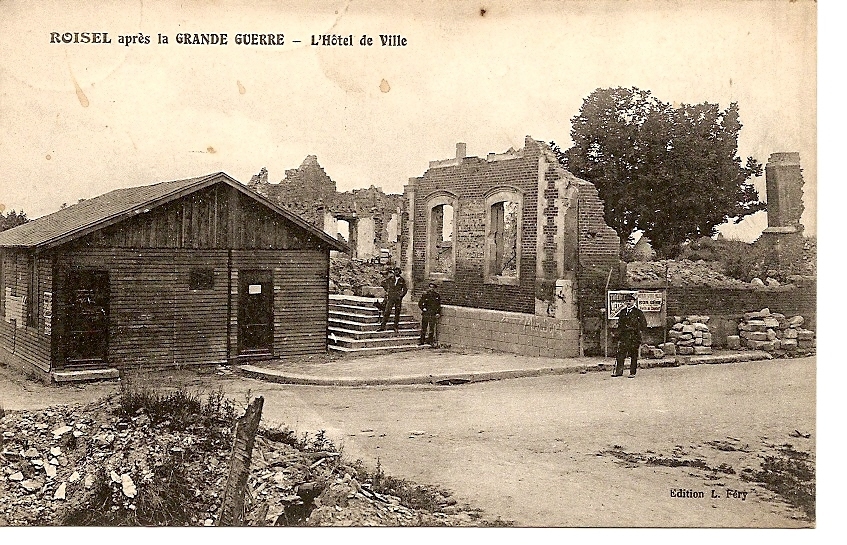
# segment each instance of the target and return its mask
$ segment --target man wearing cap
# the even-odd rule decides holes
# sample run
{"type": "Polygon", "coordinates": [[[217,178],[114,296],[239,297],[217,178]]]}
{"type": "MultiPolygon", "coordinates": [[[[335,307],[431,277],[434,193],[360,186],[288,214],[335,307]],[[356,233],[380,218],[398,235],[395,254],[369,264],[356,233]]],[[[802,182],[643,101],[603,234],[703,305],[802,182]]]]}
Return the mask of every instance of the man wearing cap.
{"type": "Polygon", "coordinates": [[[387,324],[388,318],[393,307],[394,311],[394,327],[395,333],[399,332],[399,321],[402,305],[402,300],[408,291],[405,281],[402,277],[400,268],[395,267],[391,272],[393,273],[383,282],[382,286],[385,290],[386,294],[385,299],[385,306],[379,331],[385,330],[387,324]]]}
{"type": "Polygon", "coordinates": [[[630,357],[630,371],[629,378],[634,378],[636,374],[638,357],[641,341],[641,332],[647,329],[646,319],[642,311],[636,307],[636,296],[628,293],[625,297],[625,307],[620,310],[616,316],[618,320],[618,340],[615,372],[611,375],[614,377],[623,376],[625,357],[630,357]]]}
{"type": "Polygon", "coordinates": [[[421,331],[418,345],[422,345],[426,342],[432,346],[435,346],[435,334],[438,316],[440,317],[441,304],[440,295],[436,289],[436,284],[431,282],[428,287],[428,289],[421,297],[418,304],[422,312],[421,331]]]}

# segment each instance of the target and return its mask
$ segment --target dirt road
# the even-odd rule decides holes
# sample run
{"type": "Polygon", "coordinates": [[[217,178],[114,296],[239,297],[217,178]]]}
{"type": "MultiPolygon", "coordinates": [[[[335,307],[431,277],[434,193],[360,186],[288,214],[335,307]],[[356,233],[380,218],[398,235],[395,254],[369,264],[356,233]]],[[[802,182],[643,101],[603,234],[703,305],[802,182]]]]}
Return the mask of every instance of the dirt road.
{"type": "MultiPolygon", "coordinates": [[[[248,391],[266,397],[264,423],[277,422],[302,432],[325,430],[330,438],[343,445],[345,455],[375,464],[377,459],[388,474],[451,489],[458,499],[522,526],[624,526],[799,527],[812,525],[773,493],[741,477],[744,468],[758,469],[763,456],[776,453],[780,445],[790,443],[794,450],[814,456],[815,426],[815,358],[645,370],[634,381],[601,373],[544,377],[452,386],[337,388],[278,385],[240,378],[213,379],[238,399],[248,391]]],[[[210,385],[209,377],[188,379],[191,386],[210,385]]]]}

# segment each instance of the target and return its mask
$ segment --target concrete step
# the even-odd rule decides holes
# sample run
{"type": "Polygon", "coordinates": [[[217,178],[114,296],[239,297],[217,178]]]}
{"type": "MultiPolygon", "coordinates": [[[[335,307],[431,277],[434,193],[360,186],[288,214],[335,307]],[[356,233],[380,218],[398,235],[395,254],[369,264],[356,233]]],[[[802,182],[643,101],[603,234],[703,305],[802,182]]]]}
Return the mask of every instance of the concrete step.
{"type": "Polygon", "coordinates": [[[358,340],[369,339],[375,339],[398,336],[420,336],[420,330],[416,324],[412,324],[408,327],[400,327],[399,334],[394,332],[393,328],[389,327],[388,329],[383,331],[365,330],[357,330],[338,327],[331,325],[328,328],[328,337],[331,337],[333,334],[339,337],[353,338],[358,340]]]}
{"type": "Polygon", "coordinates": [[[70,370],[64,371],[52,371],[51,374],[54,382],[58,384],[80,382],[99,380],[114,380],[120,377],[118,369],[114,368],[102,368],[100,369],[70,370]]]}
{"type": "MultiPolygon", "coordinates": [[[[370,331],[377,332],[381,322],[363,322],[330,317],[328,322],[329,328],[335,328],[359,331],[370,331]]],[[[400,320],[399,325],[400,330],[420,327],[418,322],[413,320],[400,320]]],[[[386,325],[388,329],[393,330],[393,316],[386,325]]]]}
{"type": "Polygon", "coordinates": [[[331,335],[328,338],[328,346],[337,346],[355,349],[372,348],[389,348],[395,346],[402,346],[406,345],[417,344],[420,335],[410,335],[406,336],[394,335],[390,337],[370,339],[356,339],[348,337],[335,336],[331,335]]]}
{"type": "Polygon", "coordinates": [[[405,344],[386,347],[352,348],[334,345],[329,345],[328,349],[332,352],[348,354],[379,355],[392,353],[400,351],[406,351],[432,348],[428,345],[419,345],[415,344],[405,344]]]}
{"type": "MultiPolygon", "coordinates": [[[[329,319],[331,320],[335,319],[351,321],[351,322],[356,321],[363,323],[380,323],[382,318],[380,314],[366,314],[362,313],[336,310],[329,308],[329,319]]],[[[414,317],[407,314],[401,314],[400,317],[401,322],[405,322],[414,321],[414,317]]],[[[393,313],[389,318],[390,322],[393,323],[393,313]]]]}
{"type": "Polygon", "coordinates": [[[370,305],[366,306],[362,305],[348,304],[330,301],[329,305],[329,309],[341,312],[350,312],[358,314],[364,314],[373,315],[371,314],[381,315],[381,311],[377,307],[370,305]]]}
{"type": "Polygon", "coordinates": [[[376,308],[373,306],[374,302],[383,300],[380,298],[370,297],[350,296],[329,294],[329,305],[343,305],[376,308]]]}

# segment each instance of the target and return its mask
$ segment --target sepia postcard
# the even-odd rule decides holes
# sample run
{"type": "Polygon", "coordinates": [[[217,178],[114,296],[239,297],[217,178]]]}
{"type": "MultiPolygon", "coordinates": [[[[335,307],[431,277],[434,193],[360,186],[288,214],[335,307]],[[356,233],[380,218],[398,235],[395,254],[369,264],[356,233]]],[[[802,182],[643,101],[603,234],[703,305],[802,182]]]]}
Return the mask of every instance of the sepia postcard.
{"type": "Polygon", "coordinates": [[[817,524],[817,355],[818,4],[810,0],[499,0],[479,2],[357,0],[1,1],[0,6],[0,526],[225,526],[555,528],[815,528],[817,524]]]}

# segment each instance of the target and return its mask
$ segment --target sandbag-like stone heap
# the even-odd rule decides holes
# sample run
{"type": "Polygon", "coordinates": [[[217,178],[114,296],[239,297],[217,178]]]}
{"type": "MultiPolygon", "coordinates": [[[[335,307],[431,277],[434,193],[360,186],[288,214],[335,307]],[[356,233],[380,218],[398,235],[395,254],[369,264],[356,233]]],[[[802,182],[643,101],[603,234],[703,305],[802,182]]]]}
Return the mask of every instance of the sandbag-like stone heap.
{"type": "MultiPolygon", "coordinates": [[[[673,344],[676,354],[681,355],[703,355],[712,354],[712,334],[708,325],[710,318],[709,316],[690,315],[685,317],[679,316],[674,316],[674,323],[668,333],[669,344],[673,344]]],[[[667,347],[664,351],[668,352],[667,347]]]]}
{"type": "Polygon", "coordinates": [[[781,313],[771,312],[767,307],[761,310],[745,313],[738,327],[739,335],[727,337],[727,344],[729,348],[736,348],[743,347],[770,352],[805,353],[814,351],[816,344],[814,331],[803,328],[805,320],[803,316],[797,315],[790,318],[781,313]]]}

